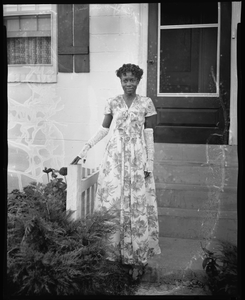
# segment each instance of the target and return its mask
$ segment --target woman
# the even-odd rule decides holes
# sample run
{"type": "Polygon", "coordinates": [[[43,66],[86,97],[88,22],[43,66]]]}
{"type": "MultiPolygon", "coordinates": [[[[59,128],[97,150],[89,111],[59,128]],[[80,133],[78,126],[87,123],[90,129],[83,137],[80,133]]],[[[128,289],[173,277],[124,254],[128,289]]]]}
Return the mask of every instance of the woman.
{"type": "Polygon", "coordinates": [[[133,64],[125,64],[115,72],[120,79],[124,93],[114,98],[110,98],[107,102],[104,110],[105,115],[102,126],[96,134],[86,143],[81,152],[71,163],[75,164],[81,159],[85,159],[89,150],[104,137],[108,134],[110,125],[114,117],[115,121],[115,127],[112,136],[107,144],[105,152],[100,168],[97,192],[94,205],[95,210],[108,209],[112,207],[117,207],[118,211],[118,220],[120,224],[120,229],[113,237],[113,244],[119,246],[122,263],[134,266],[134,270],[141,270],[147,263],[147,258],[161,252],[158,241],[159,230],[157,206],[155,192],[155,185],[153,175],[153,166],[154,146],[152,125],[156,114],[157,114],[151,98],[140,96],[135,92],[143,74],[143,70],[133,64]]]}

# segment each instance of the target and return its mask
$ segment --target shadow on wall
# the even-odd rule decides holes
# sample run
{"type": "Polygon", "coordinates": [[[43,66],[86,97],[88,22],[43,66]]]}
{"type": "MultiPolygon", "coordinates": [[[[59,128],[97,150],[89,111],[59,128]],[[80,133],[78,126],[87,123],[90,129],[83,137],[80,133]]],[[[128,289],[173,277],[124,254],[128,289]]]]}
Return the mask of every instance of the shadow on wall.
{"type": "Polygon", "coordinates": [[[42,170],[46,167],[52,167],[56,169],[62,167],[64,160],[64,140],[62,132],[59,128],[59,125],[65,126],[51,119],[56,113],[64,108],[60,103],[60,99],[56,96],[54,86],[45,84],[41,85],[28,83],[26,84],[18,84],[11,86],[11,93],[8,99],[8,192],[15,188],[21,189],[32,181],[46,182],[46,177],[42,170]],[[17,93],[21,88],[21,96],[17,93]]]}

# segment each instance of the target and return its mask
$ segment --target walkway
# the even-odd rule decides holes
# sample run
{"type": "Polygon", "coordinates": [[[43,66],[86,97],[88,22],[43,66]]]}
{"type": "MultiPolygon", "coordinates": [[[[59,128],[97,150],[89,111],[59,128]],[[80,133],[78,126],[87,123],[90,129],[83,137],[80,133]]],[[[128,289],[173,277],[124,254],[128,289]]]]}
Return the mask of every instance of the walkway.
{"type": "MultiPolygon", "coordinates": [[[[160,255],[156,256],[148,261],[148,265],[144,276],[136,294],[141,295],[210,295],[210,292],[205,284],[205,272],[202,268],[202,252],[200,241],[197,240],[161,237],[160,240],[160,245],[162,252],[160,255]]],[[[212,242],[208,248],[211,250],[214,244],[212,242]]],[[[203,245],[206,245],[205,241],[201,241],[203,245]]]]}

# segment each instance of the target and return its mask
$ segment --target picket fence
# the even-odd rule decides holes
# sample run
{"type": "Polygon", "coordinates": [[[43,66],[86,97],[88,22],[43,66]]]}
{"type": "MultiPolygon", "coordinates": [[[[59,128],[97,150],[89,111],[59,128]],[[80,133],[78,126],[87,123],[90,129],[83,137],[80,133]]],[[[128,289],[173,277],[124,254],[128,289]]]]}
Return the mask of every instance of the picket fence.
{"type": "Polygon", "coordinates": [[[67,191],[66,206],[66,210],[73,210],[72,219],[76,220],[84,217],[89,214],[93,213],[95,194],[96,194],[98,174],[99,174],[98,167],[95,171],[95,169],[84,168],[81,164],[75,165],[69,165],[67,172],[67,191]]]}

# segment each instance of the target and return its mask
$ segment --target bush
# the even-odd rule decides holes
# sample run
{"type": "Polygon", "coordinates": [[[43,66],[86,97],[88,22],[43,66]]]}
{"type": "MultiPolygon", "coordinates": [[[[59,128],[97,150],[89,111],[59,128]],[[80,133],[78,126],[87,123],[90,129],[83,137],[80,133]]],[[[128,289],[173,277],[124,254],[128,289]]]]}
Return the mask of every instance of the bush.
{"type": "Polygon", "coordinates": [[[219,241],[219,245],[215,253],[208,250],[202,247],[204,253],[203,268],[208,276],[208,280],[207,285],[208,283],[209,288],[213,295],[220,295],[237,296],[238,294],[237,264],[237,247],[234,245],[226,241],[219,241]]]}
{"type": "Polygon", "coordinates": [[[116,229],[112,221],[113,215],[109,212],[98,212],[79,221],[71,221],[71,212],[65,212],[66,185],[59,177],[45,185],[33,183],[24,188],[23,192],[16,190],[9,194],[8,201],[8,228],[7,251],[7,290],[9,295],[74,295],[105,294],[110,295],[133,294],[137,284],[133,282],[126,267],[122,265],[118,256],[114,263],[110,263],[106,258],[107,254],[116,255],[115,249],[109,246],[106,237],[116,229]]]}

